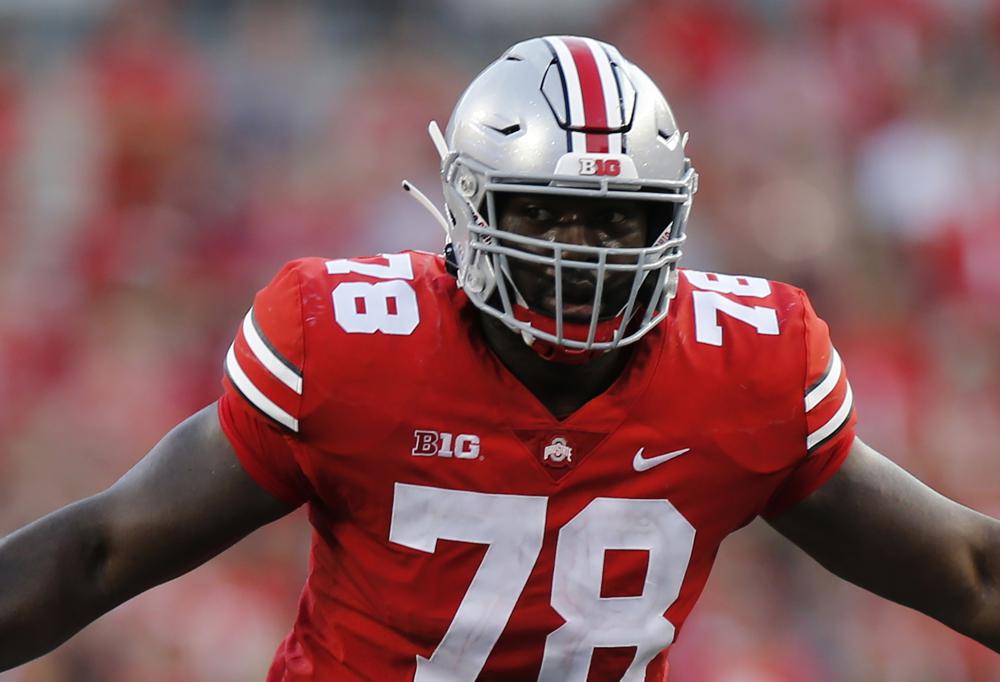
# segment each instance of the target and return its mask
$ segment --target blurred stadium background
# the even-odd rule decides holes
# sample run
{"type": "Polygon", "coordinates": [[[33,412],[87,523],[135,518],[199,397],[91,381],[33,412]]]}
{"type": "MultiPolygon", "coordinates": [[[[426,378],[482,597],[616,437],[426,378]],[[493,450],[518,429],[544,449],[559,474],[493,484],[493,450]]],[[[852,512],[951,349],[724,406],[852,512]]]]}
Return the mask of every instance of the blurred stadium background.
{"type": "MultiPolygon", "coordinates": [[[[508,44],[533,35],[576,31],[615,42],[659,81],[691,139],[689,151],[702,175],[685,262],[689,266],[785,279],[807,288],[850,369],[864,438],[949,496],[1000,515],[1000,2],[993,0],[592,0],[255,2],[132,0],[0,0],[0,535],[112,482],[177,421],[218,396],[222,355],[253,294],[285,260],[304,255],[348,256],[406,248],[439,249],[439,228],[398,186],[405,176],[437,196],[436,158],[424,128],[432,117],[443,123],[466,82],[508,44]]],[[[945,628],[833,579],[759,522],[726,542],[709,585],[672,654],[673,682],[982,682],[1000,679],[999,657],[945,628]]],[[[262,681],[274,649],[291,624],[306,566],[308,529],[301,512],[257,534],[206,567],[121,607],[49,657],[1,676],[2,682],[262,681]]]]}

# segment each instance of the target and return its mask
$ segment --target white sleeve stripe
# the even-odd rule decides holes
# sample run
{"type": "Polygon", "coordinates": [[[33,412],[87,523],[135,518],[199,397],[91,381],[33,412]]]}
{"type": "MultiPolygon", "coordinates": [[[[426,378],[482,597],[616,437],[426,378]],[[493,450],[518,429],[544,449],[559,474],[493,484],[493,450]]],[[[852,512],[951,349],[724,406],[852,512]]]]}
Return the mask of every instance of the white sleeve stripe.
{"type": "Polygon", "coordinates": [[[246,399],[265,414],[293,431],[298,432],[298,420],[274,403],[255,386],[240,366],[236,357],[234,348],[231,344],[226,357],[226,367],[229,378],[246,399]]]}
{"type": "Polygon", "coordinates": [[[832,350],[831,366],[822,380],[811,390],[805,395],[805,412],[810,411],[833,391],[840,379],[843,369],[841,359],[835,348],[832,350]]]}
{"type": "Polygon", "coordinates": [[[302,377],[273,352],[266,341],[259,334],[253,319],[253,309],[251,309],[244,318],[242,327],[244,336],[250,349],[263,366],[273,375],[297,394],[302,395],[302,377]]]}
{"type": "Polygon", "coordinates": [[[807,437],[807,450],[812,450],[815,446],[835,433],[847,420],[851,412],[853,400],[852,390],[848,382],[846,393],[843,401],[840,407],[830,420],[807,437]]]}

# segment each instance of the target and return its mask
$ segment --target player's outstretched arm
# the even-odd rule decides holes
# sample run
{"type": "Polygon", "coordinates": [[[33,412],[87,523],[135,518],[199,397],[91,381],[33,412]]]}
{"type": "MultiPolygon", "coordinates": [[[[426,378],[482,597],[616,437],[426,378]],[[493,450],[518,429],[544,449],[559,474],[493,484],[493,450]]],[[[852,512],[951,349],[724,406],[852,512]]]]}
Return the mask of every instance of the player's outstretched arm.
{"type": "Polygon", "coordinates": [[[1000,522],[950,500],[930,488],[856,438],[842,468],[816,492],[769,523],[835,574],[879,595],[922,612],[1000,652],[1000,522]]]}
{"type": "Polygon", "coordinates": [[[211,558],[257,528],[284,515],[291,509],[258,486],[240,465],[220,427],[215,405],[210,405],[174,428],[134,467],[106,491],[64,507],[0,540],[0,670],[8,669],[50,651],[92,621],[138,593],[183,574],[211,558]]]}

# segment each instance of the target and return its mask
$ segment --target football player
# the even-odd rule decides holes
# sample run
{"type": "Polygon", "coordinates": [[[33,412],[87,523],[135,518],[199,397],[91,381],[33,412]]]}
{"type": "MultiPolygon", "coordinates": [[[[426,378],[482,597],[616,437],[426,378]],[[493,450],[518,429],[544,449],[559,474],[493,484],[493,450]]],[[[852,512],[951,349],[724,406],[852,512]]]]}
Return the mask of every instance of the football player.
{"type": "Polygon", "coordinates": [[[763,279],[677,269],[698,177],[684,150],[686,139],[656,85],[613,46],[589,38],[554,36],[519,42],[478,76],[462,96],[443,135],[432,123],[447,205],[438,218],[449,236],[444,256],[416,252],[291,262],[256,296],[225,359],[224,395],[172,431],[112,487],[16,531],[0,544],[0,668],[9,668],[51,650],[100,615],[138,593],[192,569],[259,527],[305,503],[314,532],[309,571],[296,622],[275,656],[268,681],[342,680],[541,680],[665,680],[667,652],[704,586],[721,540],[759,515],[834,573],[1000,650],[1000,523],[941,496],[857,439],[850,383],[827,330],[800,289],[763,279]]]}

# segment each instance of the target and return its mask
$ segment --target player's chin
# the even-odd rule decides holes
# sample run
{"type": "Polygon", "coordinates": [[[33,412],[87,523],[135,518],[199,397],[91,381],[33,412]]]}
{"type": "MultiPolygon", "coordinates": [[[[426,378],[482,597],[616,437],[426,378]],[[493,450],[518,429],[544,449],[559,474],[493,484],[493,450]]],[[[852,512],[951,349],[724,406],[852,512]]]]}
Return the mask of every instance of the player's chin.
{"type": "MultiPolygon", "coordinates": [[[[562,300],[562,313],[564,321],[572,323],[585,324],[591,323],[594,309],[594,301],[592,297],[587,300],[562,300]]],[[[534,308],[548,317],[555,318],[557,306],[555,294],[550,294],[543,297],[534,308]]],[[[610,302],[603,302],[597,320],[602,322],[613,318],[620,312],[623,306],[610,302]]]]}
{"type": "MultiPolygon", "coordinates": [[[[563,281],[561,301],[557,300],[554,286],[549,278],[529,277],[519,270],[515,270],[514,282],[528,306],[536,312],[554,319],[558,305],[561,305],[563,321],[572,323],[589,324],[592,320],[596,300],[597,288],[596,283],[589,281],[563,281]]],[[[631,287],[631,278],[619,278],[615,280],[610,277],[605,281],[601,298],[598,321],[604,321],[615,318],[625,306],[631,287]]]]}
{"type": "Polygon", "coordinates": [[[593,304],[571,303],[564,303],[563,308],[563,314],[564,320],[574,323],[578,323],[589,324],[591,320],[594,308],[593,304]]]}

